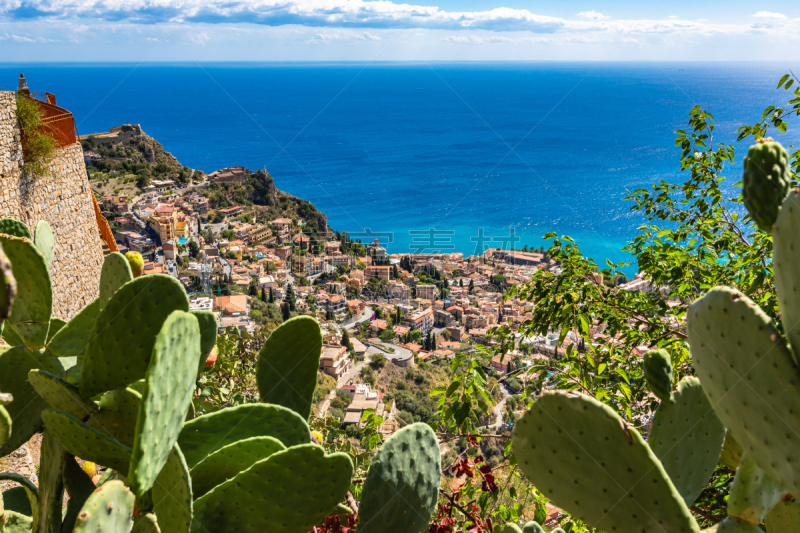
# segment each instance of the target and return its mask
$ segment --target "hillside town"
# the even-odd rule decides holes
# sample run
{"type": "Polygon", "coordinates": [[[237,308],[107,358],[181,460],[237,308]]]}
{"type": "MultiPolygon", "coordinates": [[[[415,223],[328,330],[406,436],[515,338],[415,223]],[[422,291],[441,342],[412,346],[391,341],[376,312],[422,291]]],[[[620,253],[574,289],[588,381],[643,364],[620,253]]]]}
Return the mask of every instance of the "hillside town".
{"type": "MultiPolygon", "coordinates": [[[[299,216],[271,216],[256,205],[220,205],[209,201],[209,190],[216,186],[234,183],[253,173],[243,167],[230,167],[207,174],[202,181],[184,185],[174,180],[152,180],[138,196],[113,195],[99,198],[100,207],[113,225],[120,252],[139,251],[145,259],[144,274],[164,273],[178,278],[190,296],[192,308],[210,310],[216,314],[220,332],[254,333],[258,328],[304,314],[316,317],[325,332],[319,372],[332,378],[331,392],[318,410],[339,404],[343,425],[363,425],[362,414],[368,408],[385,415],[390,429],[395,404],[385,405],[368,367],[378,358],[402,369],[436,361],[448,361],[461,351],[477,352],[476,345],[494,345],[490,331],[501,322],[515,329],[531,316],[532,304],[514,297],[503,300],[505,290],[530,280],[537,270],[559,272],[559,265],[542,251],[493,248],[466,257],[461,253],[390,253],[379,238],[364,242],[344,232],[311,228],[299,216]]],[[[559,347],[557,331],[534,339],[518,334],[514,350],[504,357],[495,356],[486,368],[496,379],[542,358],[560,357],[580,336],[570,333],[559,347]]],[[[647,279],[638,277],[620,286],[620,290],[651,290],[647,279]]],[[[520,391],[524,385],[514,376],[501,386],[505,397],[520,391]]],[[[493,425],[511,424],[514,416],[503,416],[500,405],[493,425]]],[[[601,327],[592,327],[591,336],[603,335],[601,327]]]]}

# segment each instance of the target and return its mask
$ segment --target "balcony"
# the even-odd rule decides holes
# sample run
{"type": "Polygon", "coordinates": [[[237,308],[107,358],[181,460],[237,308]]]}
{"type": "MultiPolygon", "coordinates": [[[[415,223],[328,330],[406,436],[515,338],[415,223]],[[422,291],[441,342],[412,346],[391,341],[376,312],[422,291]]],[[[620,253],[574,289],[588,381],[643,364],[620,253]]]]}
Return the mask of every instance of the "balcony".
{"type": "Polygon", "coordinates": [[[58,148],[62,148],[78,142],[79,137],[74,119],[72,113],[67,110],[56,105],[56,98],[54,94],[37,92],[38,93],[30,93],[30,97],[35,100],[39,108],[42,118],[42,127],[48,135],[55,139],[58,144],[58,148]]]}

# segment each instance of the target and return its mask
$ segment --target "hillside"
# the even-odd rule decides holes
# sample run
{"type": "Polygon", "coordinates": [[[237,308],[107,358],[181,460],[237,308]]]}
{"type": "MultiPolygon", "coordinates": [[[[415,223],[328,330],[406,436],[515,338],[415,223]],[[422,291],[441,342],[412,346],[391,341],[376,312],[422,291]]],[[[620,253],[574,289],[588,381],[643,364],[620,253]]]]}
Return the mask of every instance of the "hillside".
{"type": "Polygon", "coordinates": [[[171,180],[184,185],[205,183],[194,188],[209,199],[209,219],[220,221],[223,217],[215,213],[216,209],[240,205],[254,208],[247,217],[261,220],[281,217],[303,219],[308,227],[320,232],[327,231],[327,217],[310,202],[278,189],[271,175],[264,170],[242,172],[233,180],[213,180],[205,172],[183,165],[155,139],[146,134],[138,124],[128,124],[111,128],[110,132],[90,134],[80,137],[87,161],[87,172],[92,188],[98,197],[120,194],[132,197],[139,195],[154,180],[171,180]]]}
{"type": "MultiPolygon", "coordinates": [[[[310,202],[292,195],[277,188],[271,175],[263,170],[259,170],[243,177],[241,181],[233,183],[209,183],[204,195],[209,199],[209,206],[212,210],[239,205],[256,206],[257,214],[255,218],[275,218],[280,217],[304,219],[308,227],[321,232],[327,230],[327,217],[310,202]]],[[[209,213],[209,218],[213,220],[213,213],[209,213]]]]}

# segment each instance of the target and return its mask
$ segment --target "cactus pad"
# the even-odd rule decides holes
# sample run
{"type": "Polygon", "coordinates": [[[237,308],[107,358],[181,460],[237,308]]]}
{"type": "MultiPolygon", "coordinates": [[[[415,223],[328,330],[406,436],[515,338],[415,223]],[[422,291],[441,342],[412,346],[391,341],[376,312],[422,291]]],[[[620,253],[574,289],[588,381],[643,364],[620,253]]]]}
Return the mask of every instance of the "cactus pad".
{"type": "Polygon", "coordinates": [[[129,448],[133,446],[139,409],[141,402],[141,394],[130,388],[112,390],[103,395],[98,402],[99,410],[86,423],[100,432],[110,436],[129,448]]]}
{"type": "Polygon", "coordinates": [[[704,488],[718,463],[726,432],[724,427],[714,413],[703,391],[699,379],[692,377],[687,377],[678,384],[677,391],[660,405],[654,416],[648,443],[653,452],[659,459],[672,482],[683,498],[687,506],[691,506],[704,488]]]}
{"type": "Polygon", "coordinates": [[[132,527],[135,497],[119,479],[107,483],[95,490],[86,502],[78,515],[75,526],[74,533],[95,533],[101,531],[105,533],[129,533],[132,527]]]}
{"type": "Polygon", "coordinates": [[[201,342],[200,357],[198,371],[202,371],[205,366],[206,359],[214,347],[216,343],[218,325],[214,313],[206,310],[192,310],[189,312],[197,318],[200,330],[201,338],[201,342]]]}
{"type": "Polygon", "coordinates": [[[0,456],[6,455],[26,442],[37,432],[42,428],[41,412],[48,407],[47,402],[38,395],[28,380],[28,371],[39,368],[55,374],[60,374],[63,370],[58,359],[40,351],[33,351],[22,345],[4,351],[0,350],[0,391],[13,395],[13,400],[4,407],[13,421],[12,430],[9,438],[5,444],[0,447],[0,456]]]}
{"type": "Polygon", "coordinates": [[[696,371],[705,392],[719,419],[742,447],[768,475],[791,493],[800,495],[800,436],[800,419],[796,416],[800,411],[800,371],[783,340],[774,329],[770,319],[749,299],[737,291],[726,288],[714,288],[690,306],[687,316],[688,335],[696,371]]]}
{"type": "Polygon", "coordinates": [[[31,506],[31,502],[28,496],[27,490],[23,486],[18,486],[5,490],[0,497],[0,509],[16,512],[28,516],[33,516],[33,512],[31,506]]]}
{"type": "Polygon", "coordinates": [[[800,352],[800,333],[797,327],[790,327],[800,322],[800,286],[796,267],[800,261],[800,247],[796,246],[798,228],[800,227],[800,190],[794,188],[783,202],[781,210],[773,227],[773,259],[774,281],[783,323],[786,325],[786,334],[795,355],[795,362],[800,352]]]}
{"type": "Polygon", "coordinates": [[[274,454],[267,459],[258,462],[232,479],[216,487],[195,502],[195,515],[192,525],[192,532],[201,533],[208,531],[223,533],[260,533],[267,531],[274,533],[295,533],[309,531],[335,510],[338,504],[345,496],[349,487],[353,469],[350,458],[341,452],[325,456],[323,448],[313,444],[303,444],[274,454]]]}
{"type": "Polygon", "coordinates": [[[372,533],[387,531],[394,533],[420,533],[426,529],[438,500],[441,477],[441,455],[436,435],[427,424],[419,422],[405,427],[393,434],[382,446],[373,460],[364,483],[361,504],[359,510],[359,533],[372,533]]]}
{"type": "Polygon", "coordinates": [[[51,340],[67,323],[67,322],[59,318],[51,317],[49,326],[48,331],[48,336],[45,344],[49,344],[51,340]]]}
{"type": "Polygon", "coordinates": [[[10,316],[5,327],[11,326],[29,347],[40,347],[45,345],[52,311],[52,286],[45,259],[30,241],[22,238],[0,235],[0,243],[11,264],[17,288],[17,292],[10,316]]]}
{"type": "Polygon", "coordinates": [[[16,282],[13,276],[13,270],[10,262],[4,252],[0,243],[0,335],[3,329],[4,320],[10,316],[11,310],[16,293],[16,282]]]}
{"type": "Polygon", "coordinates": [[[155,515],[148,513],[144,513],[140,512],[134,519],[133,526],[130,533],[160,533],[160,531],[155,515]]]}
{"type": "Polygon", "coordinates": [[[730,432],[726,432],[726,435],[720,457],[720,463],[734,471],[738,468],[738,466],[742,459],[743,451],[740,445],[736,441],[730,432]]]}
{"type": "Polygon", "coordinates": [[[765,520],[766,528],[768,533],[783,533],[795,531],[800,523],[800,505],[794,500],[785,500],[780,502],[770,511],[765,520]]]}
{"type": "Polygon", "coordinates": [[[57,357],[71,357],[82,356],[85,352],[90,339],[94,325],[99,315],[100,309],[99,301],[95,300],[85,307],[76,315],[62,328],[48,340],[47,349],[57,357]]]}
{"type": "Polygon", "coordinates": [[[543,528],[535,521],[531,521],[526,523],[522,529],[522,533],[545,533],[543,528]]]}
{"type": "Polygon", "coordinates": [[[310,416],[316,384],[322,345],[322,338],[319,325],[315,319],[307,316],[298,316],[285,322],[272,332],[259,353],[256,365],[256,377],[259,393],[260,401],[273,404],[282,405],[295,411],[307,420],[310,416]]]}
{"type": "Polygon", "coordinates": [[[728,497],[728,515],[749,523],[756,525],[760,524],[773,507],[785,496],[786,491],[771,479],[763,470],[759,468],[746,452],[738,469],[728,497]]]}
{"type": "Polygon", "coordinates": [[[648,532],[656,531],[697,532],[699,528],[682,498],[669,479],[660,462],[634,428],[628,427],[611,408],[587,396],[570,393],[544,393],[518,422],[514,432],[514,447],[519,467],[539,490],[555,504],[594,527],[605,531],[648,532]]]}
{"type": "Polygon", "coordinates": [[[243,439],[261,436],[269,436],[278,439],[284,446],[288,447],[311,442],[311,435],[307,423],[295,412],[282,406],[263,404],[247,404],[225,409],[198,417],[184,424],[178,442],[189,467],[193,467],[209,455],[223,447],[243,439]]]}
{"type": "Polygon", "coordinates": [[[276,452],[286,449],[282,443],[273,437],[252,437],[228,445],[218,450],[201,461],[191,469],[192,488],[195,500],[200,497],[218,485],[234,477],[257,462],[265,459],[276,452]]]}
{"type": "Polygon", "coordinates": [[[756,145],[751,146],[744,160],[743,187],[742,191],[744,203],[753,219],[762,230],[769,232],[778,215],[779,210],[791,184],[791,175],[787,151],[777,142],[764,142],[760,139],[756,145]]]}
{"type": "Polygon", "coordinates": [[[7,442],[11,435],[12,429],[12,420],[10,415],[3,405],[3,404],[11,402],[12,395],[0,393],[0,446],[3,446],[7,442]],[[8,400],[4,401],[6,397],[8,400]]]}
{"type": "Polygon", "coordinates": [[[135,279],[118,289],[98,316],[84,357],[80,385],[81,393],[87,397],[130,384],[145,377],[157,335],[167,317],[175,310],[188,311],[188,299],[180,283],[172,277],[160,274],[154,274],[135,279]]]}
{"type": "Polygon", "coordinates": [[[666,402],[670,399],[672,392],[673,373],[670,355],[663,349],[661,350],[652,350],[645,353],[643,360],[644,372],[647,384],[653,394],[661,400],[666,402]]]}
{"type": "Polygon", "coordinates": [[[63,532],[69,532],[73,530],[78,514],[88,498],[94,491],[96,487],[89,476],[78,464],[73,456],[66,455],[63,476],[64,487],[69,496],[66,511],[64,515],[62,529],[63,532]]]}
{"type": "Polygon", "coordinates": [[[45,431],[42,439],[39,475],[39,513],[38,520],[34,518],[34,523],[40,524],[43,531],[60,531],[62,521],[62,508],[64,493],[63,474],[66,458],[63,447],[49,431],[45,431]]]}
{"type": "Polygon", "coordinates": [[[155,512],[160,526],[167,533],[189,533],[192,517],[193,499],[190,475],[182,454],[178,446],[174,446],[165,465],[159,474],[155,482],[152,494],[155,512]]]}
{"type": "Polygon", "coordinates": [[[22,222],[15,219],[8,218],[0,219],[0,234],[3,234],[27,239],[33,242],[33,238],[27,225],[22,222]]]}
{"type": "Polygon", "coordinates": [[[745,522],[740,522],[731,517],[726,517],[721,523],[717,524],[710,528],[702,531],[705,533],[763,533],[763,530],[756,526],[745,522]]]}
{"type": "Polygon", "coordinates": [[[145,386],[139,411],[128,479],[128,485],[139,498],[151,488],[178,438],[192,401],[200,351],[200,332],[197,320],[192,314],[176,310],[166,320],[157,337],[145,379],[145,386]]]}
{"type": "MultiPolygon", "coordinates": [[[[32,517],[33,521],[38,525],[39,511],[39,489],[31,480],[24,476],[13,473],[0,473],[0,480],[17,482],[20,486],[9,489],[2,493],[2,506],[0,506],[0,514],[3,509],[20,513],[32,517]]],[[[0,528],[0,532],[4,531],[0,528]]]]}
{"type": "Polygon", "coordinates": [[[64,411],[80,419],[85,419],[98,411],[98,405],[91,400],[85,399],[80,395],[78,387],[48,372],[41,370],[31,370],[28,375],[28,380],[36,391],[52,408],[64,411]]]}
{"type": "Polygon", "coordinates": [[[511,523],[506,523],[503,528],[502,533],[522,533],[522,532],[518,525],[511,523]]]}
{"type": "Polygon", "coordinates": [[[55,241],[51,228],[48,222],[44,220],[40,220],[36,226],[33,239],[33,243],[42,255],[48,268],[49,268],[53,260],[55,241]]]}
{"type": "Polygon", "coordinates": [[[68,452],[78,457],[116,470],[126,475],[129,466],[131,449],[112,438],[98,431],[69,414],[62,411],[49,409],[44,411],[42,415],[47,431],[53,434],[68,452]]]}
{"type": "Polygon", "coordinates": [[[12,511],[4,511],[0,510],[0,533],[31,533],[33,530],[32,518],[12,511]]]}
{"type": "Polygon", "coordinates": [[[118,252],[112,252],[105,258],[101,272],[98,301],[101,309],[106,305],[116,291],[125,284],[133,279],[133,275],[129,264],[125,256],[118,252]]]}

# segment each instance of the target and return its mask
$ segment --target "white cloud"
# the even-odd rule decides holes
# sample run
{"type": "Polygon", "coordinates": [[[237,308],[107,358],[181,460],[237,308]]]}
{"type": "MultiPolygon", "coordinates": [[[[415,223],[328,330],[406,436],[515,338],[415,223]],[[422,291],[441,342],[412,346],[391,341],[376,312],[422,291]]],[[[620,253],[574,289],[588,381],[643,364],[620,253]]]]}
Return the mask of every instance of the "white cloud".
{"type": "Polygon", "coordinates": [[[18,42],[27,43],[32,43],[37,41],[27,36],[21,35],[11,34],[10,37],[14,40],[18,42]]]}
{"type": "Polygon", "coordinates": [[[577,16],[593,20],[606,20],[610,18],[609,16],[599,12],[592,10],[586,11],[577,13],[577,16]]]}
{"type": "Polygon", "coordinates": [[[361,41],[380,41],[381,37],[368,32],[338,32],[334,33],[318,33],[311,37],[306,39],[305,43],[310,44],[318,44],[334,42],[361,41]]]}
{"type": "Polygon", "coordinates": [[[208,34],[209,33],[204,32],[197,35],[191,35],[190,39],[194,43],[198,45],[204,46],[209,40],[210,38],[208,34]]]}
{"type": "Polygon", "coordinates": [[[761,18],[779,20],[788,20],[788,17],[785,15],[780,13],[765,11],[757,11],[752,17],[761,18]]]}

